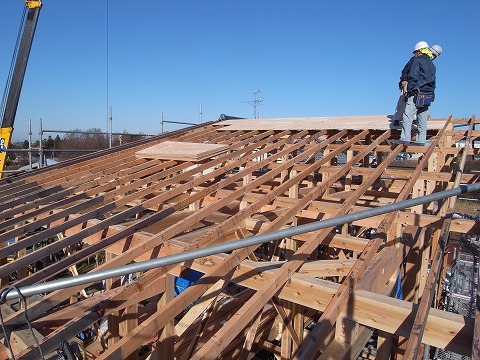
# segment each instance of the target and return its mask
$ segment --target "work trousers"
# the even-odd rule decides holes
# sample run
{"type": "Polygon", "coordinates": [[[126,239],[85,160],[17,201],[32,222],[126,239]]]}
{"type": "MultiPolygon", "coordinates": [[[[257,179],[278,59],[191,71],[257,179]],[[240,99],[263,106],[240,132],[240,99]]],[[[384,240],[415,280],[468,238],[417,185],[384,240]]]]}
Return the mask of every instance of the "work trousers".
{"type": "Polygon", "coordinates": [[[416,114],[416,131],[417,133],[415,142],[420,143],[425,143],[426,139],[427,126],[428,112],[428,107],[417,108],[414,102],[414,96],[410,96],[407,101],[405,105],[405,109],[403,114],[402,125],[402,130],[400,140],[410,142],[412,141],[412,125],[414,121],[416,114]]]}
{"type": "Polygon", "coordinates": [[[405,107],[405,98],[406,96],[404,91],[402,90],[401,89],[400,94],[399,99],[398,99],[394,115],[392,120],[395,121],[402,121],[404,111],[405,107]]]}

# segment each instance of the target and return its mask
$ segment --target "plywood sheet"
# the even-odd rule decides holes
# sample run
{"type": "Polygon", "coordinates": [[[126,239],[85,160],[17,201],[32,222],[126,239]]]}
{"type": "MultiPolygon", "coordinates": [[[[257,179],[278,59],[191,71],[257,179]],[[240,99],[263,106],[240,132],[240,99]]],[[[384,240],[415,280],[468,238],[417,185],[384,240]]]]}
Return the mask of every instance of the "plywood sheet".
{"type": "MultiPolygon", "coordinates": [[[[228,120],[218,123],[226,126],[219,130],[304,130],[325,130],[348,129],[356,130],[357,129],[377,129],[382,130],[393,129],[392,119],[392,115],[369,115],[365,116],[343,116],[321,117],[278,118],[264,119],[242,119],[228,120]]],[[[447,119],[437,119],[435,120],[429,120],[427,124],[428,129],[441,129],[444,125],[447,119]]]]}
{"type": "Polygon", "coordinates": [[[210,158],[219,154],[226,152],[229,146],[218,144],[196,143],[184,142],[166,141],[161,143],[139,151],[134,154],[138,158],[171,160],[194,161],[200,161],[204,159],[210,158]]]}

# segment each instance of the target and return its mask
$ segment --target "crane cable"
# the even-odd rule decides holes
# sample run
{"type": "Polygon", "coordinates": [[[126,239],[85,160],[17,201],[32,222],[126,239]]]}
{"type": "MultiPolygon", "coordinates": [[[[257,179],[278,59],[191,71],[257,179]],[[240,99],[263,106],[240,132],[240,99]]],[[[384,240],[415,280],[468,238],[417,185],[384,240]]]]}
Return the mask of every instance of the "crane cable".
{"type": "Polygon", "coordinates": [[[15,64],[17,58],[19,47],[20,42],[25,22],[26,12],[27,14],[27,9],[25,6],[24,8],[19,28],[16,42],[11,62],[10,68],[5,87],[0,108],[0,119],[3,120],[4,113],[6,108],[6,104],[11,83],[14,70],[15,64]]]}
{"type": "Polygon", "coordinates": [[[109,132],[109,118],[110,114],[109,107],[109,0],[107,0],[106,3],[106,94],[107,116],[107,132],[109,132]]]}

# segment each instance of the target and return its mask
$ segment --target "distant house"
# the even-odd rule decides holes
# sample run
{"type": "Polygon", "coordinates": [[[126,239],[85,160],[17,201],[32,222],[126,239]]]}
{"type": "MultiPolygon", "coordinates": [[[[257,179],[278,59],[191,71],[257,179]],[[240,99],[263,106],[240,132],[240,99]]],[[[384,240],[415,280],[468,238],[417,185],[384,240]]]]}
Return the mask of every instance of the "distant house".
{"type": "MultiPolygon", "coordinates": [[[[38,161],[36,162],[31,164],[31,168],[30,169],[30,165],[26,165],[22,167],[19,168],[18,171],[27,171],[31,169],[35,169],[39,168],[40,166],[39,162],[38,161]]],[[[55,164],[59,163],[58,161],[51,159],[45,159],[44,162],[43,166],[55,165],[55,164]]]]}

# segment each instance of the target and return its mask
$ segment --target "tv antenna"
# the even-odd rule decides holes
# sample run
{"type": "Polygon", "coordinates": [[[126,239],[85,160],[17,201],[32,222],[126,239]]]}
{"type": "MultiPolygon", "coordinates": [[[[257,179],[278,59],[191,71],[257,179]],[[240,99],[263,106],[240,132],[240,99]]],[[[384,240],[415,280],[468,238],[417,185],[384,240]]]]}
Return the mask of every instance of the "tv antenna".
{"type": "Polygon", "coordinates": [[[259,89],[254,91],[250,91],[254,96],[254,100],[244,101],[241,103],[246,103],[250,104],[253,108],[254,112],[254,116],[255,120],[257,118],[257,114],[256,110],[257,106],[261,104],[264,100],[263,98],[257,98],[257,94],[258,94],[263,91],[259,89]]]}

